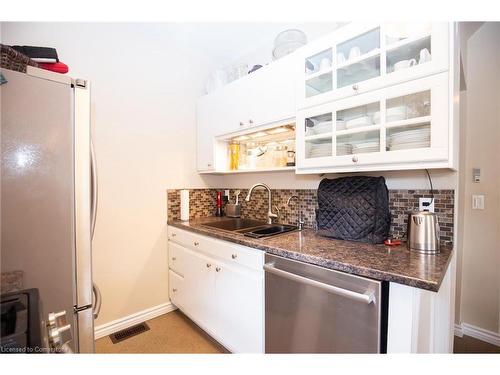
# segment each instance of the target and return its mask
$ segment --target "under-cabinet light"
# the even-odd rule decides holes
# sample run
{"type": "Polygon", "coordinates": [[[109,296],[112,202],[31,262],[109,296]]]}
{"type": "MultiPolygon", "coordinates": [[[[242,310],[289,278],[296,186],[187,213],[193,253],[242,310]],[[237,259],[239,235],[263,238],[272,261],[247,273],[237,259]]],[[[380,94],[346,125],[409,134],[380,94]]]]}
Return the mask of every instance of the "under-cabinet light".
{"type": "Polygon", "coordinates": [[[253,133],[255,134],[250,134],[250,137],[253,138],[257,138],[261,137],[266,136],[269,134],[266,132],[260,131],[262,132],[253,133]]]}
{"type": "Polygon", "coordinates": [[[242,141],[247,140],[250,138],[247,136],[244,135],[236,137],[232,140],[237,141],[242,141]]]}
{"type": "Polygon", "coordinates": [[[272,129],[271,129],[266,132],[269,134],[277,134],[289,131],[291,129],[284,127],[280,127],[272,129]]]}

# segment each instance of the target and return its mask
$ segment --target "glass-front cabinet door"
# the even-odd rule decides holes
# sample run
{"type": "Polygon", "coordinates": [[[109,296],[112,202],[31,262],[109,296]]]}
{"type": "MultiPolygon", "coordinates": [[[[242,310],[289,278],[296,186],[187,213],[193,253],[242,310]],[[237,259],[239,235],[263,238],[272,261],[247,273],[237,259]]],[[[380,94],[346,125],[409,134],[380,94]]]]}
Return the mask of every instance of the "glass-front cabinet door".
{"type": "Polygon", "coordinates": [[[321,105],[300,111],[297,117],[297,172],[309,173],[314,170],[337,172],[360,170],[401,169],[408,167],[424,167],[425,163],[447,162],[449,143],[448,131],[449,127],[448,116],[448,76],[446,72],[410,82],[339,100],[334,103],[321,105]]]}
{"type": "Polygon", "coordinates": [[[449,23],[381,23],[366,23],[352,23],[337,30],[332,34],[312,42],[303,49],[301,55],[301,71],[299,75],[297,103],[300,109],[359,94],[444,71],[448,69],[449,39],[449,23]]]}

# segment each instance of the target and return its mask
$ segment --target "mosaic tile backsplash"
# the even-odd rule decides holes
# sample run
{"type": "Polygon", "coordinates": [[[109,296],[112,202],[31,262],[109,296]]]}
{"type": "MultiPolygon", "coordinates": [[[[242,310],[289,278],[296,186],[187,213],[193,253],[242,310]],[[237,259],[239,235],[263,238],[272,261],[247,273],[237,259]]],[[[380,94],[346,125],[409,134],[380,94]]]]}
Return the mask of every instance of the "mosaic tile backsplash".
{"type": "MultiPolygon", "coordinates": [[[[301,212],[307,228],[316,228],[315,211],[317,207],[317,189],[272,189],[272,204],[279,209],[279,222],[289,224],[297,224],[299,210],[301,212]],[[296,195],[300,198],[292,200],[289,206],[285,203],[291,195],[296,195]]],[[[394,238],[403,238],[405,234],[407,225],[407,211],[418,210],[418,198],[432,196],[429,190],[389,190],[389,208],[392,216],[391,223],[390,236],[394,238]]],[[[454,190],[434,190],[435,208],[440,226],[440,238],[442,243],[446,245],[452,245],[453,235],[454,190]]],[[[217,191],[224,191],[224,187],[219,189],[191,189],[189,194],[190,198],[190,219],[213,216],[215,211],[217,191]]],[[[248,193],[248,189],[239,189],[241,193],[239,199],[241,203],[241,217],[267,221],[267,191],[260,189],[254,190],[251,201],[247,203],[244,199],[248,193]]],[[[180,190],[167,190],[168,206],[168,220],[180,220],[180,190]]],[[[234,193],[236,189],[229,189],[231,200],[234,204],[234,193]]],[[[277,208],[273,208],[274,213],[277,208]]]]}

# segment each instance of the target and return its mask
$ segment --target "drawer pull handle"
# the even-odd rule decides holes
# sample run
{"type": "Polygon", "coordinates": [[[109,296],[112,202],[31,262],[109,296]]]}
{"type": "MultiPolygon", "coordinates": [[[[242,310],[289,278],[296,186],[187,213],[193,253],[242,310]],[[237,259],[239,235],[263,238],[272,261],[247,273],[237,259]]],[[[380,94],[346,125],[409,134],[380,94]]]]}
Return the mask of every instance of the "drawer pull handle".
{"type": "Polygon", "coordinates": [[[358,163],[358,158],[356,155],[352,157],[352,161],[356,163],[357,161],[358,163]]]}
{"type": "Polygon", "coordinates": [[[236,259],[237,258],[237,254],[232,254],[231,257],[232,255],[232,259],[236,259]]]}
{"type": "Polygon", "coordinates": [[[220,272],[221,268],[220,267],[216,267],[216,272],[220,272]]]}
{"type": "Polygon", "coordinates": [[[172,261],[175,261],[176,259],[176,257],[172,257],[172,261]]]}
{"type": "Polygon", "coordinates": [[[199,242],[195,241],[194,244],[194,246],[198,246],[199,244],[199,242]]]}
{"type": "Polygon", "coordinates": [[[211,266],[210,262],[209,264],[208,262],[206,265],[207,268],[210,268],[211,266]]]}
{"type": "Polygon", "coordinates": [[[178,289],[174,288],[172,289],[174,293],[178,291],[176,290],[178,289]]]}

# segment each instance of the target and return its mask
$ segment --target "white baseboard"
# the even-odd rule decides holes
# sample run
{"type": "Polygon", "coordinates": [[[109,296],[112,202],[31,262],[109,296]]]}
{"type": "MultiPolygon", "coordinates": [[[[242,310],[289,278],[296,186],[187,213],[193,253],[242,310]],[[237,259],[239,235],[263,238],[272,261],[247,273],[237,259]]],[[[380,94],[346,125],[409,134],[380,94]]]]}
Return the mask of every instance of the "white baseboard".
{"type": "Polygon", "coordinates": [[[500,347],[500,334],[495,332],[490,331],[465,323],[455,324],[455,336],[462,337],[466,335],[477,339],[500,347]]]}
{"type": "Polygon", "coordinates": [[[116,332],[159,316],[175,310],[177,307],[170,302],[168,302],[150,308],[101,325],[95,327],[95,339],[98,339],[116,332]]]}

